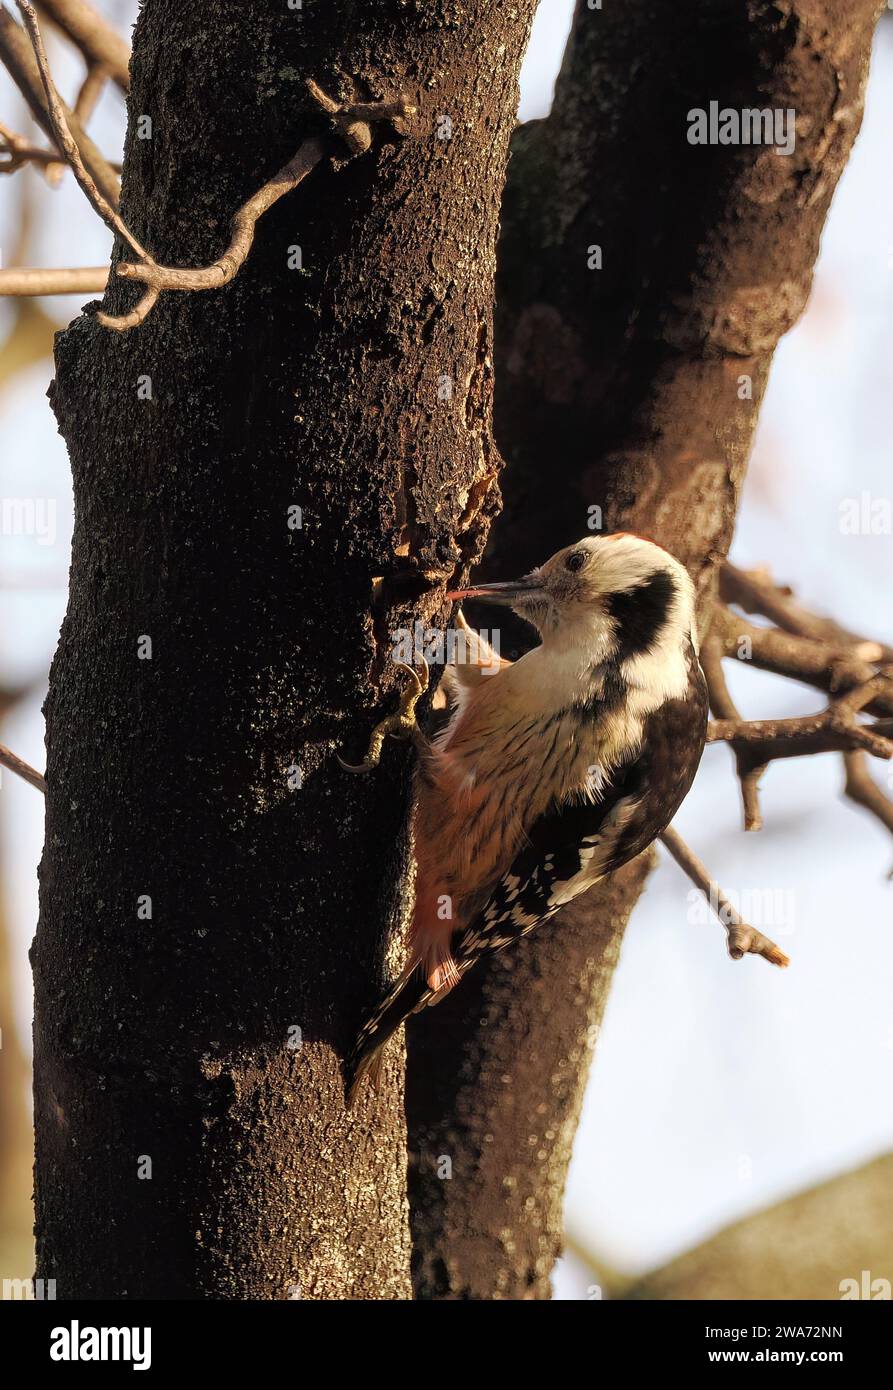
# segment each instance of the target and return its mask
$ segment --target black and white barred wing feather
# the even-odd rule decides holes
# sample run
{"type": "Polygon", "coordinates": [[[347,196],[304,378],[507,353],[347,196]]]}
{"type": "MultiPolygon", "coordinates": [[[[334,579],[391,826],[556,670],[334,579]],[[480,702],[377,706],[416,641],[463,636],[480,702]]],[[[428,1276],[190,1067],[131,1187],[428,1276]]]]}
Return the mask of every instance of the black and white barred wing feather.
{"type": "MultiPolygon", "coordinates": [[[[638,800],[634,792],[607,789],[603,800],[555,807],[538,821],[511,866],[494,887],[487,902],[467,926],[455,931],[451,950],[461,977],[483,956],[501,950],[529,932],[613,867],[616,849],[634,818],[638,800]]],[[[353,1101],[364,1074],[376,1081],[384,1045],[409,1015],[439,1001],[440,993],[430,988],[418,966],[400,977],[363,1027],[346,1062],[349,1103],[353,1101]]]]}
{"type": "Polygon", "coordinates": [[[462,973],[483,955],[503,949],[552,916],[562,906],[597,881],[614,865],[617,849],[634,818],[639,803],[636,794],[624,788],[607,788],[600,800],[554,807],[533,826],[527,842],[496,886],[484,908],[465,930],[458,931],[454,951],[462,973]]]}

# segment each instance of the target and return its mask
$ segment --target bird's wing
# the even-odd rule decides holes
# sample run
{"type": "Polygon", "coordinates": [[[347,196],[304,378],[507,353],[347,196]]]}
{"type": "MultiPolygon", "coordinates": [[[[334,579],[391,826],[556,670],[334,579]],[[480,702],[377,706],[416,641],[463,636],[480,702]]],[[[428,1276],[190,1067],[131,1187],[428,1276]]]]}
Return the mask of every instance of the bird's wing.
{"type": "Polygon", "coordinates": [[[613,771],[594,802],[555,804],[532,826],[526,843],[467,927],[458,929],[451,948],[462,973],[481,955],[510,944],[604,875],[616,869],[646,848],[669,823],[691,786],[703,748],[706,719],[706,699],[700,679],[688,700],[669,700],[647,717],[645,735],[637,756],[613,771]]]}
{"type": "Polygon", "coordinates": [[[481,955],[502,949],[554,914],[559,908],[613,868],[616,849],[633,820],[642,798],[638,787],[619,777],[612,786],[606,787],[599,801],[551,807],[532,827],[527,842],[492,891],[485,905],[466,927],[458,929],[452,950],[463,974],[481,955]]]}

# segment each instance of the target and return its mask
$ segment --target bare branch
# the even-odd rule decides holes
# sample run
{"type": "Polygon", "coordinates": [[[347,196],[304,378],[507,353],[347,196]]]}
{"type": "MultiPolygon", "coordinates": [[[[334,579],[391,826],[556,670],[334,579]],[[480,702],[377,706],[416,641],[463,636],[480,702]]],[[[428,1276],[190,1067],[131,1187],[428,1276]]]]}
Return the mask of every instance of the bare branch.
{"type": "Polygon", "coordinates": [[[868,726],[859,723],[856,716],[878,693],[890,689],[890,674],[884,670],[838,698],[824,711],[812,716],[766,721],[744,721],[737,719],[715,721],[708,727],[707,742],[726,741],[743,750],[751,765],[763,769],[774,759],[831,751],[863,750],[883,759],[893,758],[893,719],[882,720],[868,726]]]}
{"type": "Polygon", "coordinates": [[[720,597],[727,603],[736,603],[749,613],[757,613],[767,617],[782,630],[819,641],[856,648],[852,655],[868,661],[893,662],[893,649],[873,640],[854,633],[843,627],[833,619],[812,613],[794,599],[790,588],[773,582],[767,571],[760,570],[744,571],[725,561],[720,570],[720,597]]]}
{"type": "Polygon", "coordinates": [[[857,735],[861,746],[878,757],[889,758],[893,752],[893,744],[883,731],[889,721],[879,722],[867,727],[858,723],[855,717],[880,694],[889,695],[893,690],[893,668],[885,668],[857,686],[851,688],[832,702],[828,711],[829,723],[833,728],[842,732],[857,735]]]}
{"type": "Polygon", "coordinates": [[[16,0],[32,44],[45,94],[48,112],[54,138],[70,166],[78,183],[91,205],[110,230],[122,237],[141,260],[148,260],[148,254],[128,229],[116,210],[117,198],[114,207],[101,192],[82,161],[78,145],[72,134],[67,113],[60,99],[49,70],[45,49],[34,9],[28,0],[16,0]]]}
{"type": "MultiPolygon", "coordinates": [[[[729,740],[736,762],[736,770],[741,790],[745,831],[759,831],[763,823],[759,799],[759,783],[767,764],[760,761],[742,740],[730,736],[729,740]]],[[[711,710],[718,721],[739,724],[743,722],[726,684],[722,668],[722,650],[718,639],[711,634],[702,645],[701,662],[707,684],[711,710]]],[[[718,725],[714,721],[713,730],[718,725]]]]}
{"type": "MultiPolygon", "coordinates": [[[[325,141],[313,136],[302,144],[295,156],[239,208],[232,220],[230,242],[223,254],[207,267],[181,268],[160,266],[138,242],[86,169],[71,129],[77,118],[63,106],[53,82],[34,9],[28,0],[17,0],[33,46],[33,57],[45,96],[44,116],[48,119],[52,136],[71,167],[78,182],[96,212],[111,230],[124,239],[138,257],[138,262],[120,262],[115,269],[118,277],[142,282],[147,289],[134,307],[124,315],[96,314],[102,326],[121,332],[142,324],[163,291],[198,291],[218,288],[230,282],[238,273],[252,248],[257,220],[284,195],[294,189],[328,153],[325,141]]],[[[311,94],[331,118],[335,129],[348,148],[348,159],[370,148],[372,137],[370,122],[389,119],[398,130],[415,108],[402,97],[389,101],[340,106],[313,82],[307,82],[311,94]]],[[[101,289],[90,269],[0,273],[0,293],[13,294],[90,291],[101,289]]],[[[18,34],[18,28],[7,14],[8,23],[18,34]]]]}
{"type": "Polygon", "coordinates": [[[82,53],[89,68],[102,68],[126,94],[129,86],[129,69],[130,51],[126,42],[105,19],[83,0],[39,0],[38,7],[41,12],[50,17],[57,26],[82,53]]]}
{"type": "Polygon", "coordinates": [[[725,566],[724,596],[786,624],[786,630],[759,628],[717,604],[701,655],[713,712],[722,716],[708,725],[707,742],[727,741],[733,749],[745,804],[745,828],[754,828],[754,808],[759,822],[756,786],[765,768],[772,760],[832,751],[844,753],[846,795],[875,814],[886,827],[893,829],[893,805],[875,784],[865,763],[865,753],[889,760],[893,755],[893,666],[876,667],[889,648],[841,628],[830,619],[817,618],[799,606],[761,572],[744,572],[725,566]],[[722,655],[734,656],[766,669],[807,682],[836,695],[825,711],[805,717],[754,721],[742,720],[728,691],[722,671],[722,655]],[[870,724],[861,723],[856,716],[865,710],[882,716],[870,724]]]}
{"type": "Polygon", "coordinates": [[[791,962],[777,945],[748,924],[742,919],[707,869],[671,825],[666,828],[660,838],[670,854],[695,885],[705,896],[716,917],[726,929],[728,951],[732,959],[739,960],[748,952],[762,956],[774,965],[785,967],[791,962]]]}
{"type": "Polygon", "coordinates": [[[45,778],[25,761],[20,758],[4,745],[0,744],[0,764],[10,770],[40,791],[45,794],[46,790],[45,778]]]}
{"type": "Polygon", "coordinates": [[[226,250],[216,261],[205,267],[192,269],[165,267],[149,259],[140,263],[122,262],[115,268],[119,277],[143,282],[149,289],[132,311],[124,316],[114,316],[101,312],[96,317],[104,326],[121,332],[142,323],[163,290],[196,291],[218,288],[230,282],[241,268],[251,249],[257,220],[280,198],[298,185],[326,154],[323,141],[313,138],[304,142],[294,157],[237,211],[231,225],[231,240],[226,250]]]}
{"type": "Polygon", "coordinates": [[[831,708],[815,715],[773,720],[713,720],[708,727],[707,741],[749,746],[751,759],[757,756],[764,760],[764,766],[773,760],[825,753],[863,749],[880,758],[889,759],[893,754],[893,719],[880,721],[869,726],[842,721],[831,708]]]}
{"type": "Polygon", "coordinates": [[[12,268],[0,270],[0,296],[29,296],[82,293],[103,293],[109,274],[107,267],[83,267],[79,268],[12,268]]]}
{"type": "MultiPolygon", "coordinates": [[[[830,694],[860,686],[877,674],[874,662],[856,655],[859,648],[807,638],[772,628],[759,627],[718,603],[712,615],[710,634],[718,639],[725,655],[815,687],[830,694]]],[[[883,690],[866,707],[867,712],[877,715],[893,715],[893,695],[883,690]]],[[[881,646],[877,643],[878,653],[875,661],[880,659],[881,646]]]]}
{"type": "MultiPolygon", "coordinates": [[[[115,316],[100,312],[96,317],[104,326],[117,331],[125,331],[143,322],[163,291],[200,291],[218,288],[230,282],[239,272],[252,247],[257,222],[278,200],[297,186],[328,153],[324,140],[312,136],[303,143],[293,158],[239,208],[232,220],[230,242],[223,254],[210,265],[196,268],[179,268],[160,265],[150,258],[140,263],[122,262],[116,266],[117,277],[143,282],[148,290],[127,315],[115,316]]],[[[416,109],[403,99],[368,104],[339,106],[312,81],[307,83],[311,95],[333,119],[339,134],[348,145],[348,158],[368,150],[372,138],[368,122],[387,119],[397,125],[416,109]]]]}
{"type": "Polygon", "coordinates": [[[0,157],[7,156],[0,159],[0,174],[12,174],[28,163],[42,166],[45,175],[50,183],[57,184],[64,172],[65,166],[58,151],[33,145],[26,137],[14,131],[0,122],[0,157]]]}
{"type": "MultiPolygon", "coordinates": [[[[29,38],[9,12],[0,4],[0,59],[25,99],[36,122],[51,140],[55,139],[40,71],[29,38]]],[[[117,207],[119,195],[119,183],[113,168],[70,110],[60,101],[71,134],[77,145],[84,164],[104,197],[113,207],[117,207]]]]}
{"type": "Polygon", "coordinates": [[[100,67],[90,67],[87,71],[76,99],[74,109],[74,113],[81,122],[86,125],[94,111],[106,84],[106,74],[100,67]]]}

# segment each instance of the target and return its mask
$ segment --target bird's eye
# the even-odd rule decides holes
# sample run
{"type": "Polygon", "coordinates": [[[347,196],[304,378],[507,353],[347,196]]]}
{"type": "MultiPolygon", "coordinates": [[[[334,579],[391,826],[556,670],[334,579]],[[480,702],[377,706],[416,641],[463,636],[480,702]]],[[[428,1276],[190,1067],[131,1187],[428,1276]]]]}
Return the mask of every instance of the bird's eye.
{"type": "Polygon", "coordinates": [[[572,572],[577,572],[582,568],[586,560],[586,554],[582,551],[573,552],[566,558],[565,563],[566,569],[572,572]]]}

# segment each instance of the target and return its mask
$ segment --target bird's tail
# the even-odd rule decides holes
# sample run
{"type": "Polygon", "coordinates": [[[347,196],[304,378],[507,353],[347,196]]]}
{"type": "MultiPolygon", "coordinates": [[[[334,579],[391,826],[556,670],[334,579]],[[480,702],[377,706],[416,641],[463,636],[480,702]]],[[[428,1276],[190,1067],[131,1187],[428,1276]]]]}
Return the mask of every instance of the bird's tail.
{"type": "Polygon", "coordinates": [[[345,1061],[345,1076],[348,1108],[353,1106],[365,1075],[369,1075],[373,1085],[377,1087],[385,1045],[409,1015],[425,1006],[435,993],[428,985],[421,967],[415,963],[404,973],[382,1000],[361,1028],[355,1043],[345,1061]]]}

